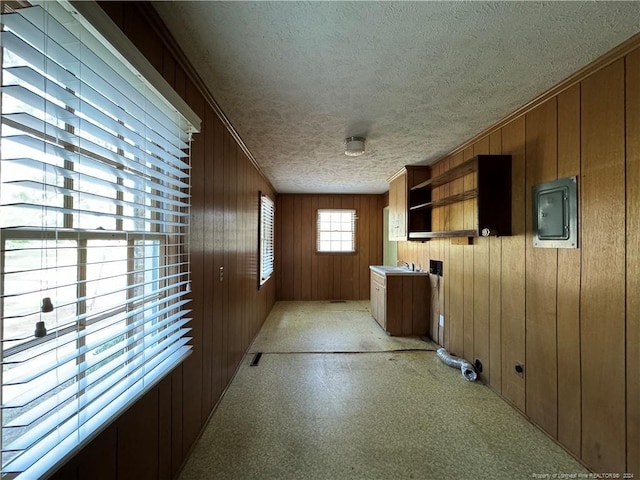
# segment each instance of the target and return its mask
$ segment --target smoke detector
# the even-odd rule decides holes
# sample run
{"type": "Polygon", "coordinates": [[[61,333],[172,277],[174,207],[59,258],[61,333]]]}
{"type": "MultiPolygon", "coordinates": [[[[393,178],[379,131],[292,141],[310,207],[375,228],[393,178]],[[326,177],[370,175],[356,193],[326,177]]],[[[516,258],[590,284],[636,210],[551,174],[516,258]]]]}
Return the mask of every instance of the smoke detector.
{"type": "Polygon", "coordinates": [[[345,148],[345,154],[348,156],[358,156],[363,154],[365,150],[365,138],[352,136],[347,138],[344,140],[345,148]]]}

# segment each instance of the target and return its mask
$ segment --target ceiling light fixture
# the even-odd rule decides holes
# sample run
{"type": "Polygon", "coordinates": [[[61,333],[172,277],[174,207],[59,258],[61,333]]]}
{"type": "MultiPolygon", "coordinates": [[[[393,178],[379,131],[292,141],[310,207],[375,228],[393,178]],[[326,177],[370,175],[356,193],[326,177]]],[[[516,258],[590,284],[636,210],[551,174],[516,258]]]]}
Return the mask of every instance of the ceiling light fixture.
{"type": "Polygon", "coordinates": [[[352,136],[347,138],[344,140],[345,148],[345,154],[348,156],[358,156],[363,154],[365,150],[365,138],[352,136]]]}

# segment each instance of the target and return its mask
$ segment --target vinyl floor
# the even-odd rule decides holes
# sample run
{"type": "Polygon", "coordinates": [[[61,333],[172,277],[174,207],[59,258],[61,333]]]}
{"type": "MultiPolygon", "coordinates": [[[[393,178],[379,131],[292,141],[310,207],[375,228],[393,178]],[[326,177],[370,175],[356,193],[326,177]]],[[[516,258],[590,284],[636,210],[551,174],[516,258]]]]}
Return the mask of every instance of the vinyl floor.
{"type": "Polygon", "coordinates": [[[273,309],[213,415],[179,477],[183,480],[208,479],[337,479],[520,479],[543,478],[544,474],[577,478],[588,471],[560,447],[483,384],[466,382],[459,370],[444,365],[435,354],[436,345],[425,339],[388,337],[371,317],[368,302],[278,302],[273,309]],[[262,355],[256,367],[251,365],[259,351],[262,355]]]}

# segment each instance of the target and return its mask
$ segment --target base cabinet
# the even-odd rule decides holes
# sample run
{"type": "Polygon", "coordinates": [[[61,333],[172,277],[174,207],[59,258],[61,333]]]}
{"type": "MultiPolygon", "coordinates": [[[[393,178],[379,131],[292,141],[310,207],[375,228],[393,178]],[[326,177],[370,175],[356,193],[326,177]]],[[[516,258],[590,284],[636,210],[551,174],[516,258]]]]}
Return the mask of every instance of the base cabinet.
{"type": "Polygon", "coordinates": [[[429,276],[425,274],[408,273],[404,274],[380,274],[371,270],[371,312],[373,317],[377,322],[390,336],[428,336],[430,311],[429,298],[429,276]]]}
{"type": "Polygon", "coordinates": [[[381,275],[371,271],[371,311],[374,318],[382,328],[386,331],[386,288],[385,275],[381,275]]]}

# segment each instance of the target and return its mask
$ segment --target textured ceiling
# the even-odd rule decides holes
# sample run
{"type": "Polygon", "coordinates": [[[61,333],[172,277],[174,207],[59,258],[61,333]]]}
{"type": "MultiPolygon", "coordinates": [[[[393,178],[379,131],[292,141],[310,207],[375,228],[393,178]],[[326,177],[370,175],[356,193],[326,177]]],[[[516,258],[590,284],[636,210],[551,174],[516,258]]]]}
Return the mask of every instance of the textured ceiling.
{"type": "Polygon", "coordinates": [[[156,9],[277,191],[284,193],[380,193],[388,190],[387,179],[404,165],[435,160],[636,33],[640,31],[640,2],[235,2],[153,2],[156,9]],[[359,157],[345,157],[343,142],[345,136],[366,136],[366,153],[359,157]]]}

